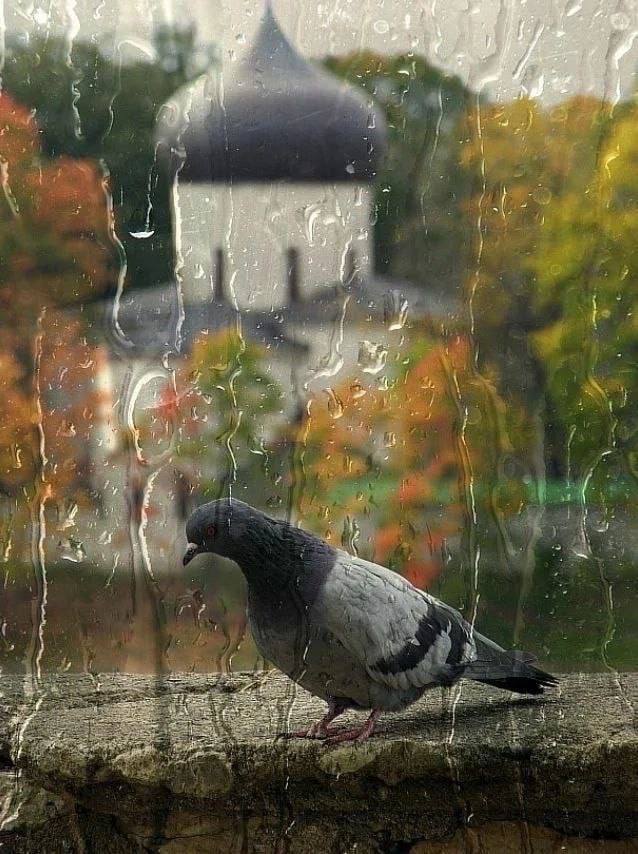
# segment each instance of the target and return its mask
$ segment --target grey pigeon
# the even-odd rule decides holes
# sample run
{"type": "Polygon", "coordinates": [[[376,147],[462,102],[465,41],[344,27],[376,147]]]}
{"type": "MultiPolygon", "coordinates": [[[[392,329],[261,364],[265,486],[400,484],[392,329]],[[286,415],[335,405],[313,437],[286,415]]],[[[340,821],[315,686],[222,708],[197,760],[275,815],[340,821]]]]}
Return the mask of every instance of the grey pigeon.
{"type": "Polygon", "coordinates": [[[236,499],[221,499],[198,507],[189,518],[186,529],[189,544],[183,560],[185,566],[199,553],[213,553],[236,561],[248,583],[248,618],[255,643],[263,656],[308,691],[328,702],[328,711],[320,721],[294,735],[310,738],[325,738],[332,743],[351,740],[361,741],[370,736],[381,713],[402,710],[420,698],[426,690],[467,678],[518,693],[539,694],[558,680],[532,665],[529,655],[505,650],[475,630],[456,610],[417,588],[395,572],[335,548],[319,538],[284,521],[277,520],[236,499]],[[327,725],[347,709],[372,710],[364,726],[338,733],[327,725]]]}

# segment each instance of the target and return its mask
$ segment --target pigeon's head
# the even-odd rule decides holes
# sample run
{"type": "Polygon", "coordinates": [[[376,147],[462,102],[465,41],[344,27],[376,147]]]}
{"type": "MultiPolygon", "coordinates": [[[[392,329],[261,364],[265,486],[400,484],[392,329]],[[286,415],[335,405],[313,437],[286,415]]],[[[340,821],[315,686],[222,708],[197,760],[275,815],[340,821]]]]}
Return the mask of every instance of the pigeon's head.
{"type": "Polygon", "coordinates": [[[268,518],[259,511],[238,500],[226,498],[210,502],[199,507],[191,514],[186,525],[186,533],[188,544],[183,560],[184,567],[198,554],[211,553],[236,560],[245,548],[250,547],[254,540],[260,538],[260,534],[268,523],[268,518]]]}

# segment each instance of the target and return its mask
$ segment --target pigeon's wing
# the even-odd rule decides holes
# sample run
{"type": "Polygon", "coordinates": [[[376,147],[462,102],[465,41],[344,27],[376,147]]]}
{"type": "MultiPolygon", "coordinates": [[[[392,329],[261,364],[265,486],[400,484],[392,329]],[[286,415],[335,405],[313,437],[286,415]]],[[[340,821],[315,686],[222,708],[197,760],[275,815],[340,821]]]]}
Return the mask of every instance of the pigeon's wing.
{"type": "Polygon", "coordinates": [[[416,588],[400,576],[378,565],[338,552],[337,558],[326,577],[313,607],[313,618],[336,637],[363,664],[371,678],[392,688],[424,687],[454,681],[477,655],[471,628],[458,612],[416,588]]]}

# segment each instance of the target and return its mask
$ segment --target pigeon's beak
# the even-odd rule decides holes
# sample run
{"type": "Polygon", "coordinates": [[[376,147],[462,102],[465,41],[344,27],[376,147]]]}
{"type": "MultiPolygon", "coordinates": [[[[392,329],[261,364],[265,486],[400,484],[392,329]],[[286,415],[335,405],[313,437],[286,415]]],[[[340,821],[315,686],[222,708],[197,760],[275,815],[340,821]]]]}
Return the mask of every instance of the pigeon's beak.
{"type": "Polygon", "coordinates": [[[195,544],[189,543],[183,558],[183,564],[184,566],[188,565],[195,556],[200,553],[200,546],[195,544]]]}

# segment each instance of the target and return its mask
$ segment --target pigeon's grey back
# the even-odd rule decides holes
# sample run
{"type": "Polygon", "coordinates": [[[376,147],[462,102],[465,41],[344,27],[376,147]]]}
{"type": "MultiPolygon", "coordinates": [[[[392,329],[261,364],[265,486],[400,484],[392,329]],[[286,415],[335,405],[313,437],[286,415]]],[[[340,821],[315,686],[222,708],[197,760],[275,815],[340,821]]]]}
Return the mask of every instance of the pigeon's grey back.
{"type": "Polygon", "coordinates": [[[393,689],[425,688],[436,685],[453,683],[476,657],[476,647],[470,625],[455,611],[414,587],[399,575],[380,566],[338,551],[335,564],[325,580],[313,608],[312,617],[337,637],[362,661],[370,678],[393,689]]]}

